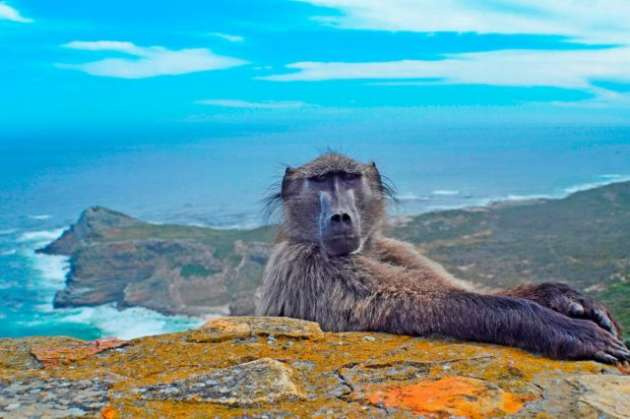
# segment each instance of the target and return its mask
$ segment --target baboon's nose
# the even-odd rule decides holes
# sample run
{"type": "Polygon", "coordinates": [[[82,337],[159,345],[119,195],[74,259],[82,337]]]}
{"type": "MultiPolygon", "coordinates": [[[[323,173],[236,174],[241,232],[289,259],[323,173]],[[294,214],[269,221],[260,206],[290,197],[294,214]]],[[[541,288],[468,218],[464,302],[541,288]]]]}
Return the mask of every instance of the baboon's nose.
{"type": "Polygon", "coordinates": [[[352,220],[349,214],[344,212],[342,213],[337,213],[331,216],[330,220],[332,225],[337,224],[351,224],[352,220]]]}

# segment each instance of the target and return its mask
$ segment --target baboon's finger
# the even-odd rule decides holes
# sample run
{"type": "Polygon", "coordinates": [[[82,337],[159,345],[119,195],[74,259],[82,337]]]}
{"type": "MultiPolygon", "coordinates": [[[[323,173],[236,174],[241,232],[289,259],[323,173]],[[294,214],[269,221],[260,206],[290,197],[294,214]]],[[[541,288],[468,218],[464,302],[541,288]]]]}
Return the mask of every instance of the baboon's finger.
{"type": "Polygon", "coordinates": [[[604,310],[600,309],[593,309],[593,315],[595,322],[603,328],[611,333],[616,336],[616,332],[614,329],[613,323],[604,310]]]}
{"type": "Polygon", "coordinates": [[[568,312],[570,316],[575,317],[583,317],[585,313],[585,310],[582,304],[579,303],[574,301],[571,301],[568,306],[568,312]]]}
{"type": "Polygon", "coordinates": [[[608,354],[603,351],[598,351],[600,352],[597,352],[593,355],[594,359],[600,362],[609,364],[613,364],[618,362],[618,359],[613,356],[608,354]]]}

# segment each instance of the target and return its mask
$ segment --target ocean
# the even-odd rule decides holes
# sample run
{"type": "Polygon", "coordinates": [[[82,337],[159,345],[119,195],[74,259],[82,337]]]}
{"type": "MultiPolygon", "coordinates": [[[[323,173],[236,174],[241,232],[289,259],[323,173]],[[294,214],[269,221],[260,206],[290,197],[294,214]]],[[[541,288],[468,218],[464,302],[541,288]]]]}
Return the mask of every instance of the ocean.
{"type": "Polygon", "coordinates": [[[439,209],[481,205],[497,200],[564,196],[575,191],[630,179],[630,128],[594,126],[474,127],[436,127],[396,132],[338,132],[329,127],[303,133],[263,134],[152,143],[121,139],[115,141],[57,140],[22,142],[0,139],[0,300],[0,337],[39,335],[64,335],[90,339],[108,336],[126,338],[182,330],[199,325],[203,320],[181,316],[166,316],[144,309],[135,308],[119,311],[110,305],[71,309],[52,309],[54,293],[63,287],[68,267],[68,258],[36,254],[35,250],[58,237],[87,206],[102,205],[153,222],[204,225],[222,228],[253,227],[263,222],[262,199],[280,179],[285,165],[303,163],[329,148],[363,160],[373,160],[396,187],[398,202],[389,209],[394,214],[415,214],[439,209]]]}

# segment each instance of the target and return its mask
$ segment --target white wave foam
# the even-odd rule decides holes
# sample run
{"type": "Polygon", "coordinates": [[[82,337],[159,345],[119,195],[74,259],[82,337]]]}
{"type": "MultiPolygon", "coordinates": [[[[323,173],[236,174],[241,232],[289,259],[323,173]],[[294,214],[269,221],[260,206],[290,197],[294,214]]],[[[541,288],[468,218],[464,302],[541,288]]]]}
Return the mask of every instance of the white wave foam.
{"type": "Polygon", "coordinates": [[[78,309],[70,309],[74,314],[66,316],[65,320],[86,324],[90,324],[100,329],[104,337],[117,337],[123,339],[131,339],[143,336],[154,335],[178,331],[200,326],[204,320],[182,316],[168,316],[143,308],[134,307],[120,311],[112,305],[103,305],[95,307],[89,307],[78,309]]]}
{"type": "Polygon", "coordinates": [[[20,235],[18,239],[19,242],[44,242],[41,244],[45,244],[56,239],[61,236],[64,230],[63,228],[59,228],[59,229],[39,231],[34,231],[26,232],[20,235]]]}
{"type": "Polygon", "coordinates": [[[509,195],[481,198],[476,200],[472,203],[466,203],[458,206],[455,208],[475,208],[499,205],[503,203],[523,202],[540,200],[547,199],[552,199],[559,198],[559,196],[540,194],[521,195],[517,194],[507,194],[509,195]]]}
{"type": "Polygon", "coordinates": [[[435,190],[431,192],[432,195],[443,196],[450,196],[459,195],[460,193],[460,191],[456,190],[435,190]]]}
{"type": "Polygon", "coordinates": [[[40,272],[41,279],[43,279],[45,286],[56,289],[63,285],[65,282],[66,275],[69,270],[69,259],[67,256],[51,255],[47,255],[34,253],[31,255],[34,269],[40,272]]]}
{"type": "Polygon", "coordinates": [[[395,197],[400,201],[425,201],[429,199],[428,197],[424,196],[417,195],[413,193],[406,193],[398,195],[395,197]]]}
{"type": "Polygon", "coordinates": [[[51,215],[47,214],[41,214],[37,215],[29,215],[28,217],[34,220],[46,220],[51,218],[51,215]]]}
{"type": "Polygon", "coordinates": [[[5,230],[0,230],[0,235],[10,235],[15,233],[19,230],[15,229],[3,229],[5,230]]]}
{"type": "Polygon", "coordinates": [[[9,256],[13,255],[17,253],[17,250],[15,249],[10,249],[8,250],[7,250],[0,252],[0,256],[9,256]]]}
{"type": "Polygon", "coordinates": [[[550,195],[541,194],[521,195],[515,194],[511,194],[504,197],[500,198],[499,202],[502,201],[524,201],[544,199],[549,199],[554,197],[550,195]]]}
{"type": "MultiPolygon", "coordinates": [[[[614,174],[605,174],[595,177],[600,180],[579,184],[562,189],[561,192],[552,194],[531,194],[527,195],[511,194],[504,196],[498,196],[479,199],[474,205],[475,207],[499,204],[502,202],[517,201],[526,201],[544,199],[559,199],[564,198],[573,193],[605,186],[614,183],[630,181],[630,175],[614,174]]],[[[469,207],[468,203],[463,205],[452,206],[449,208],[456,208],[469,207]]]]}
{"type": "Polygon", "coordinates": [[[63,288],[69,268],[69,257],[36,253],[35,249],[57,238],[62,233],[63,229],[48,231],[33,231],[22,234],[17,240],[26,245],[21,253],[30,260],[32,268],[38,273],[34,281],[25,281],[23,286],[35,288],[38,292],[39,303],[35,305],[37,312],[41,314],[35,319],[31,320],[29,324],[40,324],[52,322],[71,322],[91,325],[99,329],[103,336],[113,336],[125,339],[130,339],[138,337],[179,331],[199,326],[204,320],[182,316],[168,316],[143,308],[132,308],[121,311],[117,310],[113,305],[105,305],[94,307],[63,309],[53,309],[53,301],[55,293],[63,288]]]}
{"type": "Polygon", "coordinates": [[[630,181],[630,175],[612,174],[608,174],[604,175],[600,175],[599,178],[603,180],[601,180],[580,184],[563,189],[566,194],[571,194],[577,192],[595,188],[608,185],[612,183],[630,181]]]}
{"type": "MultiPolygon", "coordinates": [[[[23,243],[23,247],[18,252],[29,261],[32,269],[36,274],[31,277],[26,278],[22,285],[25,288],[33,290],[37,296],[37,311],[41,313],[50,313],[53,309],[53,301],[55,293],[64,286],[67,274],[69,270],[69,257],[65,256],[40,254],[35,251],[38,248],[47,244],[53,239],[57,238],[64,229],[59,229],[55,230],[27,232],[21,235],[17,241],[23,243]]],[[[54,318],[43,317],[42,322],[50,321],[54,321],[54,318]]]]}
{"type": "Polygon", "coordinates": [[[56,312],[55,311],[55,309],[51,301],[43,304],[37,304],[34,306],[37,312],[39,313],[43,313],[47,314],[56,312]]]}
{"type": "Polygon", "coordinates": [[[38,254],[33,252],[30,256],[33,262],[33,266],[40,274],[40,279],[35,285],[44,295],[43,303],[36,305],[37,311],[43,315],[34,322],[39,323],[45,323],[51,321],[71,322],[92,325],[101,331],[102,335],[107,337],[111,336],[123,339],[131,339],[143,336],[160,334],[184,330],[198,326],[202,323],[201,319],[179,316],[167,316],[151,310],[136,307],[120,311],[110,304],[93,307],[87,307],[67,309],[53,309],[53,301],[55,293],[62,288],[69,268],[69,257],[38,254]]]}

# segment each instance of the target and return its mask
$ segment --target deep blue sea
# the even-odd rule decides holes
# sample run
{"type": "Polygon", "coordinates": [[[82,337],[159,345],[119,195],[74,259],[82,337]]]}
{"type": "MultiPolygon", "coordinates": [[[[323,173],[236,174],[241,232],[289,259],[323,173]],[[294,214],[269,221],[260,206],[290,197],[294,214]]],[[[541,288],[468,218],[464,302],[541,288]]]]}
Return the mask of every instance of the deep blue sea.
{"type": "Polygon", "coordinates": [[[51,307],[55,291],[63,287],[68,265],[67,258],[38,255],[34,251],[57,237],[87,206],[100,205],[119,210],[148,221],[228,227],[251,227],[261,223],[261,201],[270,186],[279,180],[285,164],[302,164],[328,148],[347,153],[361,160],[375,160],[381,171],[394,182],[400,203],[390,211],[399,214],[412,214],[443,208],[477,205],[497,200],[531,197],[562,197],[574,191],[630,178],[630,128],[565,126],[519,127],[437,127],[396,132],[356,132],[342,135],[330,127],[304,133],[247,135],[196,140],[151,142],[120,138],[116,140],[58,139],[23,141],[0,139],[0,330],[0,337],[34,335],[66,335],[88,338],[115,336],[126,338],[184,329],[199,324],[201,320],[182,317],[168,317],[143,309],[117,310],[110,306],[56,310],[51,307]]]}

